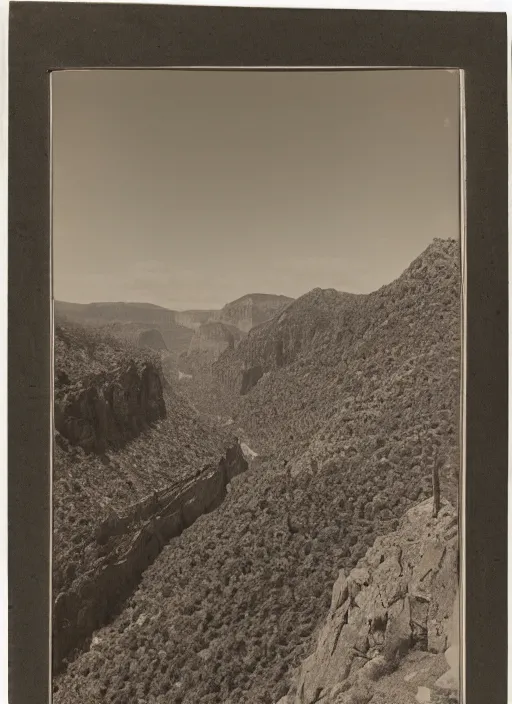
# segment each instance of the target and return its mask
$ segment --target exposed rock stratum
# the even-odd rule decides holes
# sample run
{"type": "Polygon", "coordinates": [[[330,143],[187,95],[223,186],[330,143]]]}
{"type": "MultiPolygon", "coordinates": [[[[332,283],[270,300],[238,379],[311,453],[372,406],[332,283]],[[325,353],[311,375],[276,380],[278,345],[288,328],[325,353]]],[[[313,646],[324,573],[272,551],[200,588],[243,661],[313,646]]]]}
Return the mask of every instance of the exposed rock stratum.
{"type": "Polygon", "coordinates": [[[320,631],[315,650],[303,663],[290,691],[278,704],[415,704],[418,694],[429,697],[426,701],[455,699],[457,687],[458,546],[457,515],[452,506],[445,501],[437,518],[432,518],[432,500],[427,500],[409,510],[401,520],[398,530],[378,538],[353,570],[347,574],[342,570],[333,588],[331,606],[326,620],[320,631]]]}

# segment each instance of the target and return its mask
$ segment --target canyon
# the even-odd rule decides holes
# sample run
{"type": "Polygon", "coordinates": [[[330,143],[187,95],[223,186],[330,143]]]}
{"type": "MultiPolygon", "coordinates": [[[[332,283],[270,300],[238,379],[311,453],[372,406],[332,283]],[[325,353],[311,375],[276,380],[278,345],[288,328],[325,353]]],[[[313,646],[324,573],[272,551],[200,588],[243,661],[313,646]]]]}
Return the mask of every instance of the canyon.
{"type": "Polygon", "coordinates": [[[189,351],[191,344],[193,352],[196,345],[195,331],[206,325],[202,337],[208,336],[208,324],[218,324],[220,330],[235,330],[235,334],[244,333],[270,318],[279,310],[284,307],[293,300],[285,296],[269,294],[250,294],[227,304],[220,309],[178,311],[147,303],[71,303],[63,301],[55,301],[54,309],[57,320],[104,327],[118,335],[134,338],[139,345],[162,349],[162,343],[156,340],[156,333],[160,333],[167,349],[178,354],[189,351]],[[148,338],[148,330],[152,331],[148,338]]]}
{"type": "Polygon", "coordinates": [[[153,492],[151,496],[127,508],[123,515],[113,514],[96,526],[94,553],[86,572],[78,574],[69,586],[56,594],[53,611],[53,635],[52,660],[54,672],[58,672],[77,649],[83,648],[96,630],[110,621],[120,610],[124,601],[134,592],[142,574],[157,557],[169,540],[178,536],[201,516],[217,508],[226,496],[228,485],[232,479],[249,467],[240,447],[237,443],[229,448],[216,466],[208,466],[200,470],[193,479],[183,480],[172,486],[153,492]]]}
{"type": "Polygon", "coordinates": [[[460,271],[458,242],[436,239],[399,277],[372,294],[358,295],[317,288],[294,300],[250,294],[218,311],[188,311],[171,322],[191,333],[187,345],[168,345],[162,326],[171,334],[169,311],[142,304],[133,315],[120,303],[104,309],[100,326],[79,309],[69,311],[56,330],[56,396],[54,620],[54,703],[76,704],[80,701],[204,704],[416,704],[418,695],[439,702],[457,701],[455,619],[458,595],[458,523],[460,331],[460,271]],[[121,324],[159,331],[168,350],[153,340],[118,334],[121,324]],[[439,468],[441,507],[436,517],[432,511],[432,475],[439,468]]]}

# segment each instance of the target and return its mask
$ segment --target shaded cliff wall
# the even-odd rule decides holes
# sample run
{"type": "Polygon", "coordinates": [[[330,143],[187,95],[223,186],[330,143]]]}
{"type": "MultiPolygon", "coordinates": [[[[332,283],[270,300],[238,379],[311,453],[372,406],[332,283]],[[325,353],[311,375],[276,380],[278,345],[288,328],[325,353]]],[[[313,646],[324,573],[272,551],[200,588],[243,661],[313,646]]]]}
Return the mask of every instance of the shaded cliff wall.
{"type": "Polygon", "coordinates": [[[202,515],[216,509],[226,497],[228,483],[236,476],[247,470],[248,464],[239,445],[235,444],[228,449],[217,465],[208,466],[199,472],[196,478],[173,485],[132,506],[123,516],[112,516],[97,527],[96,536],[97,562],[89,572],[77,578],[69,590],[59,593],[54,601],[52,630],[53,642],[52,660],[54,672],[58,672],[75,652],[85,647],[93,632],[110,621],[137,586],[144,571],[156,558],[168,541],[179,535],[202,515]]]}
{"type": "Polygon", "coordinates": [[[85,381],[67,385],[65,377],[57,378],[54,408],[55,412],[55,429],[72,445],[78,445],[88,452],[102,453],[109,449],[118,449],[145,430],[154,422],[166,416],[166,411],[163,393],[164,382],[159,370],[152,363],[138,364],[131,362],[126,366],[117,368],[114,373],[101,373],[85,381]]]}

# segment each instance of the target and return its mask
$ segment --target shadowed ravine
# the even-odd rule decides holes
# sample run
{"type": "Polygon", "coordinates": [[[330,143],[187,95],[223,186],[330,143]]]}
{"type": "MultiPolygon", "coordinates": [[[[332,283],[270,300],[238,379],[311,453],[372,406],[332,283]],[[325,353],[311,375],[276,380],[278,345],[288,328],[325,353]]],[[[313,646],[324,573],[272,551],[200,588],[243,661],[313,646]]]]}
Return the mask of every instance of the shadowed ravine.
{"type": "Polygon", "coordinates": [[[74,651],[85,648],[94,631],[106,624],[120,612],[123,604],[136,588],[145,569],[153,563],[167,543],[192,525],[199,517],[216,509],[225,498],[229,481],[249,467],[240,447],[238,444],[229,447],[217,466],[209,466],[198,472],[197,478],[179,482],[130,507],[124,515],[109,518],[98,527],[95,537],[98,550],[98,559],[92,570],[77,578],[70,589],[59,594],[55,600],[53,612],[53,672],[60,671],[74,651]]]}

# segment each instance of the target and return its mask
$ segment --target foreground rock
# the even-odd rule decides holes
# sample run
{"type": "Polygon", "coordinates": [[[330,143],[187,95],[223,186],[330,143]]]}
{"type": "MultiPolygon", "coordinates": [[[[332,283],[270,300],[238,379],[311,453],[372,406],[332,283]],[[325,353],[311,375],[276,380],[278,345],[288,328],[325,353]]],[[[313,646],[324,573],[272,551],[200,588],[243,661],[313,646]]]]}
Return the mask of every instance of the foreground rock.
{"type": "Polygon", "coordinates": [[[445,502],[437,518],[432,518],[432,500],[427,500],[409,510],[403,518],[397,531],[379,538],[349,574],[342,571],[333,588],[331,607],[326,621],[320,632],[315,650],[303,663],[288,694],[278,704],[379,704],[457,701],[458,677],[458,551],[457,516],[452,506],[445,502]]]}

